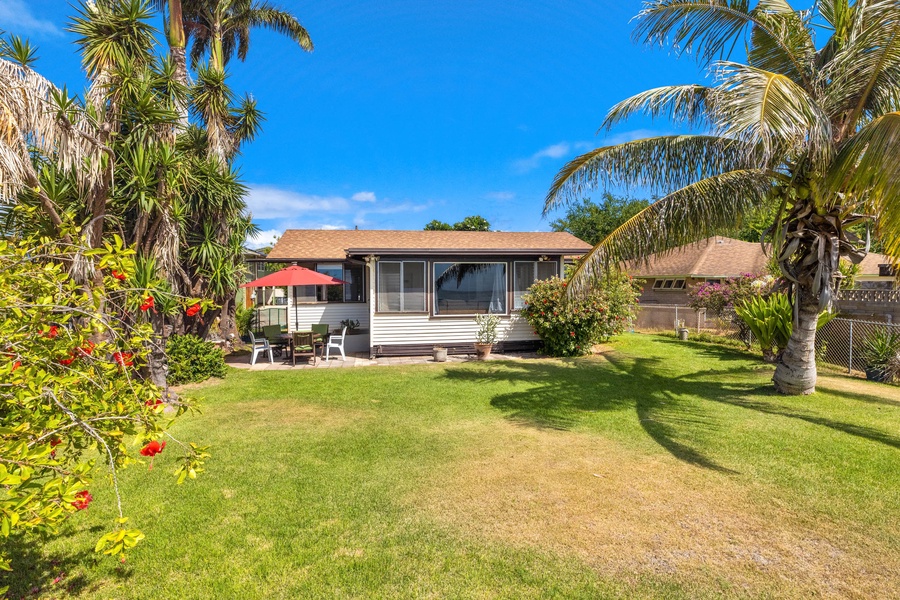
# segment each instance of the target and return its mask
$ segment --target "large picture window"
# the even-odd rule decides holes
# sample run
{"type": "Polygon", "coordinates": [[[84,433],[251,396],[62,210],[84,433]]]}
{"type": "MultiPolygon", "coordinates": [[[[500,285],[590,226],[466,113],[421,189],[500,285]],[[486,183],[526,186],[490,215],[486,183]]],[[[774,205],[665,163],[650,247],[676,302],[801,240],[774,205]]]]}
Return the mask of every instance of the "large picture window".
{"type": "Polygon", "coordinates": [[[425,261],[379,261],[377,267],[377,309],[381,312],[426,312],[425,296],[425,261]]]}
{"type": "Polygon", "coordinates": [[[454,263],[436,262],[434,266],[434,311],[436,315],[469,315],[491,313],[504,315],[507,311],[507,288],[506,263],[454,263]]]}
{"type": "Polygon", "coordinates": [[[304,301],[337,303],[346,302],[365,302],[363,278],[364,269],[363,265],[336,263],[318,263],[315,267],[315,271],[348,282],[344,285],[314,286],[301,286],[306,289],[301,297],[308,299],[304,301]]]}
{"type": "Polygon", "coordinates": [[[514,283],[513,287],[514,309],[517,310],[524,308],[524,303],[523,296],[528,289],[535,281],[548,279],[558,274],[558,263],[555,261],[516,261],[514,264],[514,283]]]}

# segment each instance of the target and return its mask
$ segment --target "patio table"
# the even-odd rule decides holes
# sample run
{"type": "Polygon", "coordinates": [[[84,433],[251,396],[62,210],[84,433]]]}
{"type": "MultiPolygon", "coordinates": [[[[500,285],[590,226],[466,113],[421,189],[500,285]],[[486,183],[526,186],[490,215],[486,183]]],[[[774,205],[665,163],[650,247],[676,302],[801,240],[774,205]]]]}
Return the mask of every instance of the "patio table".
{"type": "Polygon", "coordinates": [[[313,334],[313,351],[314,361],[315,363],[316,349],[318,347],[324,349],[331,334],[330,333],[324,336],[309,330],[300,330],[293,332],[280,335],[280,340],[289,351],[288,357],[292,359],[294,352],[294,333],[307,334],[313,334]]]}

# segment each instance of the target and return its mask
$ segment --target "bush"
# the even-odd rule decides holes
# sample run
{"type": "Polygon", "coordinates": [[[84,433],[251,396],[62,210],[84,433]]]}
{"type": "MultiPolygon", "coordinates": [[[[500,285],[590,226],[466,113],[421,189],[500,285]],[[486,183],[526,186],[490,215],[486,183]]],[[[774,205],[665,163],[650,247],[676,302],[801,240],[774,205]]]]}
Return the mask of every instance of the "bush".
{"type": "Polygon", "coordinates": [[[634,315],[639,290],[630,277],[622,275],[612,275],[595,283],[587,294],[575,296],[567,294],[565,281],[556,277],[533,284],[525,296],[525,305],[521,315],[526,319],[543,342],[545,352],[553,356],[576,356],[589,353],[593,344],[608,340],[611,336],[621,333],[634,315]]]}
{"type": "Polygon", "coordinates": [[[189,335],[174,335],[169,338],[166,345],[166,351],[169,363],[169,383],[176,384],[200,382],[212,377],[225,377],[226,367],[222,351],[213,344],[202,340],[198,336],[189,335]]]}

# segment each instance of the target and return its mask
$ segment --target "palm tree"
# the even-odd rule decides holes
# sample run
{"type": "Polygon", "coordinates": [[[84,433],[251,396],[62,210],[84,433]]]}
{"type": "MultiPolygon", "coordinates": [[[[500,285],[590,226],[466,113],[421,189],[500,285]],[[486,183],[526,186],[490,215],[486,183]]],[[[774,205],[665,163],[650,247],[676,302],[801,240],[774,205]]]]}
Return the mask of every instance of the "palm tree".
{"type": "MultiPolygon", "coordinates": [[[[169,46],[170,57],[175,69],[175,80],[182,86],[187,87],[189,83],[186,56],[187,37],[184,24],[182,0],[153,0],[153,6],[161,12],[168,8],[168,14],[166,18],[166,35],[169,46]]],[[[179,122],[182,129],[186,128],[188,124],[188,108],[186,102],[179,105],[179,122]]]]}
{"type": "Polygon", "coordinates": [[[692,53],[714,74],[714,85],[678,85],[648,90],[619,103],[609,111],[603,125],[607,129],[635,114],[670,118],[676,126],[692,128],[700,133],[654,137],[596,149],[572,160],[558,173],[545,200],[545,213],[562,203],[578,200],[585,188],[640,185],[664,196],[597,244],[573,275],[573,289],[582,289],[605,265],[638,259],[732,229],[753,209],[775,198],[780,208],[767,236],[793,299],[796,326],[774,375],[775,388],[784,393],[803,394],[814,392],[816,379],[814,347],[817,316],[834,297],[833,276],[843,255],[858,263],[868,250],[868,242],[848,230],[865,222],[882,237],[887,255],[900,258],[900,133],[900,6],[895,0],[819,0],[810,11],[796,11],[784,0],[760,0],[752,8],[750,0],[651,0],[639,14],[634,39],[648,44],[671,45],[677,53],[692,53]],[[728,60],[735,46],[747,49],[745,63],[728,60]],[[816,44],[816,32],[829,34],[823,45],[816,44]]]}

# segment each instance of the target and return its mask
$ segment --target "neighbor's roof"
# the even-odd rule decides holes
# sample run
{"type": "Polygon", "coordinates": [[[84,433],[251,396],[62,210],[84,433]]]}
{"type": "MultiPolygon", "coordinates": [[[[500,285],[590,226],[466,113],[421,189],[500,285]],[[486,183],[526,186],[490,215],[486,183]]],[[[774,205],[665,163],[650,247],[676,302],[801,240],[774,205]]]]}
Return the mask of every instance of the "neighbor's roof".
{"type": "MultiPolygon", "coordinates": [[[[725,237],[712,237],[694,244],[683,246],[668,252],[652,255],[647,262],[633,262],[628,265],[628,270],[634,277],[732,277],[746,273],[757,274],[765,271],[768,258],[759,243],[743,241],[725,237]]],[[[878,275],[879,271],[878,265],[892,262],[887,256],[870,252],[860,264],[860,275],[878,275]]]]}
{"type": "Polygon", "coordinates": [[[679,247],[668,252],[653,255],[645,262],[632,262],[627,270],[634,276],[647,277],[676,276],[681,277],[732,277],[747,273],[757,274],[764,271],[768,259],[759,243],[743,241],[725,237],[711,237],[697,243],[679,247]]]}
{"type": "Polygon", "coordinates": [[[554,254],[579,255],[591,250],[591,245],[566,232],[479,232],[455,231],[364,230],[286,230],[266,258],[270,259],[321,260],[342,260],[349,254],[359,255],[410,254],[426,255],[449,254],[554,254]]]}

